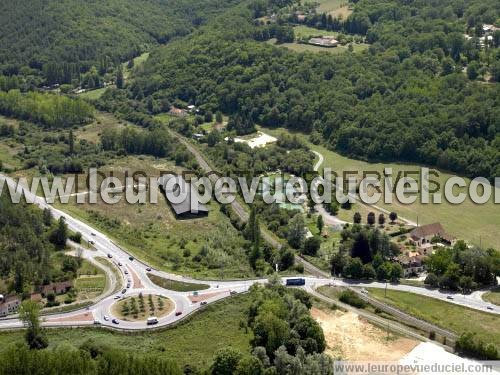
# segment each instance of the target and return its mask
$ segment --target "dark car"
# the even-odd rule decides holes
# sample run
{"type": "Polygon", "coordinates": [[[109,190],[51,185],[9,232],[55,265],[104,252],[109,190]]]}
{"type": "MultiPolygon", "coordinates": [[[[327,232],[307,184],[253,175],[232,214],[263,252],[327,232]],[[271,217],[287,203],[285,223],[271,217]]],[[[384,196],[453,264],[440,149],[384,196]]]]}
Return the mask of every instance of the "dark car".
{"type": "Polygon", "coordinates": [[[453,296],[447,296],[447,299],[452,300],[454,299],[453,296]]]}
{"type": "Polygon", "coordinates": [[[201,307],[202,306],[207,305],[207,302],[205,301],[201,301],[203,302],[200,302],[201,307]]]}
{"type": "Polygon", "coordinates": [[[127,289],[123,289],[122,292],[122,294],[125,294],[127,291],[127,289]]]}
{"type": "Polygon", "coordinates": [[[108,253],[107,256],[108,258],[112,258],[113,256],[112,255],[108,253]]]}
{"type": "Polygon", "coordinates": [[[152,270],[149,266],[148,268],[147,266],[146,271],[151,272],[152,270]]]}
{"type": "Polygon", "coordinates": [[[114,319],[113,318],[112,323],[118,325],[119,323],[120,322],[116,319],[114,319]]]}
{"type": "Polygon", "coordinates": [[[181,311],[177,311],[175,314],[175,316],[179,316],[183,313],[181,311]]]}
{"type": "Polygon", "coordinates": [[[135,260],[134,259],[134,257],[130,256],[129,259],[131,261],[135,260]]]}

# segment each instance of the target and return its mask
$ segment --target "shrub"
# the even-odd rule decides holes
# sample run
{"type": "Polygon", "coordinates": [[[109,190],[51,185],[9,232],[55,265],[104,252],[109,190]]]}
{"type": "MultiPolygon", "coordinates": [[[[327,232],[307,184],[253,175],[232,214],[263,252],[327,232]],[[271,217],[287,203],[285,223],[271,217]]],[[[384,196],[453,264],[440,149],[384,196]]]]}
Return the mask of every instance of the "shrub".
{"type": "Polygon", "coordinates": [[[360,298],[356,293],[350,290],[345,290],[340,294],[339,299],[340,301],[350,305],[357,308],[365,308],[368,304],[360,298]]]}

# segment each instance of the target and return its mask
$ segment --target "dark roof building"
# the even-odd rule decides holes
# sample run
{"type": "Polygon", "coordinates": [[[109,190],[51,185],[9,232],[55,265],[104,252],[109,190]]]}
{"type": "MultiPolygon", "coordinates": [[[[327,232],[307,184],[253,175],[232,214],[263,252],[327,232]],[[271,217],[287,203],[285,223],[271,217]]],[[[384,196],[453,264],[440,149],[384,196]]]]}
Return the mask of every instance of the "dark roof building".
{"type": "Polygon", "coordinates": [[[455,238],[447,233],[439,222],[431,224],[420,226],[416,228],[411,231],[410,236],[413,241],[419,245],[423,244],[428,243],[435,237],[439,237],[445,241],[451,244],[455,241],[455,238]]]}
{"type": "Polygon", "coordinates": [[[160,187],[178,219],[184,219],[202,217],[208,216],[208,208],[202,203],[200,203],[200,199],[197,192],[192,192],[190,183],[186,182],[182,176],[175,176],[171,174],[167,174],[160,177],[158,181],[160,187]]]}

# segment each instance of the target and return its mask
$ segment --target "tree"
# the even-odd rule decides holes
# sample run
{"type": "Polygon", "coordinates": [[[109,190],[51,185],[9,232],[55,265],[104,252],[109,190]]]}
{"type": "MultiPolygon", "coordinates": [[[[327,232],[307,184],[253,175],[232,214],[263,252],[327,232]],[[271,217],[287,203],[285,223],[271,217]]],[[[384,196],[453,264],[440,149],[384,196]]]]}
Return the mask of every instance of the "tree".
{"type": "Polygon", "coordinates": [[[51,242],[59,248],[61,249],[65,247],[68,237],[68,231],[66,223],[64,217],[60,216],[58,223],[58,227],[56,228],[52,234],[51,238],[51,242]]]}
{"type": "Polygon", "coordinates": [[[385,262],[382,264],[377,268],[375,268],[377,275],[377,279],[380,280],[387,280],[391,278],[392,268],[392,264],[389,262],[385,262]]]}
{"type": "Polygon", "coordinates": [[[49,208],[44,208],[43,213],[43,222],[45,226],[50,227],[52,224],[52,217],[51,212],[49,208]]]}
{"type": "Polygon", "coordinates": [[[215,117],[215,119],[216,123],[221,124],[223,123],[223,116],[221,112],[222,111],[217,111],[215,117]]]}
{"type": "Polygon", "coordinates": [[[312,236],[314,237],[307,238],[305,241],[303,251],[304,254],[312,256],[316,256],[317,253],[320,248],[321,244],[321,240],[319,236],[312,236]]]}
{"type": "Polygon", "coordinates": [[[385,223],[385,215],[382,213],[381,212],[378,218],[378,222],[381,227],[383,227],[385,223]]]}
{"type": "Polygon", "coordinates": [[[367,216],[367,223],[371,226],[373,226],[375,223],[375,213],[373,212],[369,212],[367,216]]]}
{"type": "Polygon", "coordinates": [[[469,79],[474,80],[478,77],[479,73],[479,65],[476,61],[472,61],[467,67],[467,75],[469,79]]]}
{"type": "Polygon", "coordinates": [[[124,87],[124,76],[122,67],[119,64],[116,75],[116,85],[118,89],[123,89],[124,87]]]}
{"type": "Polygon", "coordinates": [[[376,272],[374,268],[371,264],[368,263],[363,266],[363,278],[367,279],[369,279],[367,280],[376,278],[376,272]]]}
{"type": "Polygon", "coordinates": [[[19,316],[25,326],[26,326],[27,330],[25,334],[25,339],[30,349],[42,349],[47,347],[48,343],[46,338],[41,328],[39,319],[40,315],[40,309],[39,305],[35,302],[30,300],[25,300],[21,305],[19,309],[19,316]]]}
{"type": "Polygon", "coordinates": [[[403,277],[404,273],[402,266],[398,263],[393,263],[392,265],[390,277],[391,279],[391,281],[395,282],[399,281],[400,278],[403,277]]]}
{"type": "Polygon", "coordinates": [[[349,277],[355,279],[361,279],[363,275],[363,265],[362,261],[358,258],[350,258],[347,263],[348,264],[344,267],[343,274],[344,276],[349,277]]]}
{"type": "Polygon", "coordinates": [[[287,242],[294,248],[298,249],[302,248],[305,240],[305,235],[306,233],[304,220],[302,214],[298,213],[289,221],[288,226],[287,242]]]}
{"type": "Polygon", "coordinates": [[[396,212],[391,212],[389,215],[389,217],[391,221],[392,224],[397,220],[398,216],[396,212]]]}
{"type": "Polygon", "coordinates": [[[245,356],[239,361],[235,371],[235,375],[264,375],[264,367],[260,360],[253,356],[245,356]]]}
{"type": "Polygon", "coordinates": [[[70,129],[68,138],[69,150],[69,154],[72,155],[73,155],[75,151],[74,148],[74,135],[72,129],[71,131],[70,129]]]}
{"type": "Polygon", "coordinates": [[[433,273],[429,273],[426,277],[424,283],[432,287],[437,287],[439,283],[439,279],[438,276],[433,273]]]}
{"type": "Polygon", "coordinates": [[[317,227],[320,234],[321,234],[322,231],[324,226],[324,221],[322,215],[318,215],[317,222],[317,227]]]}
{"type": "Polygon", "coordinates": [[[355,212],[353,218],[353,222],[356,224],[360,224],[362,219],[361,214],[359,212],[355,212]]]}
{"type": "Polygon", "coordinates": [[[288,269],[294,265],[295,261],[295,256],[292,250],[286,246],[282,246],[280,250],[280,260],[279,269],[283,271],[284,270],[288,269]]]}

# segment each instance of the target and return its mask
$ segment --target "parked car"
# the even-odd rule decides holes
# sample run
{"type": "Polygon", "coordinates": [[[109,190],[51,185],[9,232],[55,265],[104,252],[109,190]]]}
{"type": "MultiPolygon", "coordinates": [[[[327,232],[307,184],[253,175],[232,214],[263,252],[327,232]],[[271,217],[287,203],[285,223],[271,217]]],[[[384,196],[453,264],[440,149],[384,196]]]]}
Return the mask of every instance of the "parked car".
{"type": "Polygon", "coordinates": [[[183,313],[181,311],[177,311],[175,314],[175,316],[179,316],[183,313]]]}
{"type": "Polygon", "coordinates": [[[120,322],[116,319],[114,319],[113,318],[112,323],[118,325],[119,323],[120,322]]]}

